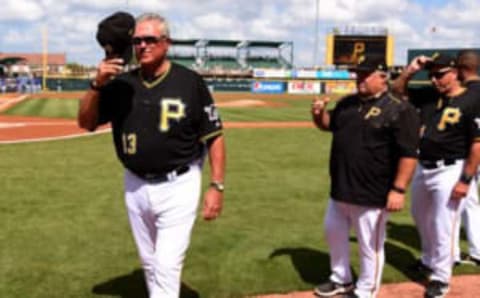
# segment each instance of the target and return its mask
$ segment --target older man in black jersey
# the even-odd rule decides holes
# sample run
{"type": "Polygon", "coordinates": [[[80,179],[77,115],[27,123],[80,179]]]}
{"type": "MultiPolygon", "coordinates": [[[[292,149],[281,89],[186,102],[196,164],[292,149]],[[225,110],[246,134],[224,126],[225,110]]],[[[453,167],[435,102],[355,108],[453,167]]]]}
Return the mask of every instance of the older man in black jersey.
{"type": "Polygon", "coordinates": [[[208,220],[215,219],[221,213],[224,187],[225,156],[224,139],[222,135],[222,125],[211,96],[202,78],[196,73],[167,59],[167,52],[171,42],[167,21],[157,14],[145,14],[138,17],[133,35],[131,39],[140,68],[122,74],[124,61],[111,55],[99,64],[97,74],[89,89],[82,99],[78,115],[79,126],[92,131],[101,123],[111,122],[116,153],[125,168],[125,197],[129,219],[144,270],[150,298],[177,298],[179,294],[181,270],[189,243],[200,195],[202,160],[207,149],[210,162],[210,185],[204,196],[203,217],[208,220]]]}
{"type": "Polygon", "coordinates": [[[357,76],[357,93],[341,99],[333,110],[326,111],[326,100],[314,100],[312,107],[313,121],[319,128],[333,133],[330,162],[331,187],[329,204],[325,218],[325,231],[330,250],[330,258],[331,274],[329,280],[315,289],[315,294],[322,297],[330,297],[340,294],[345,294],[349,297],[375,297],[379,291],[384,262],[384,245],[388,213],[401,210],[405,202],[405,193],[416,165],[416,154],[419,124],[417,113],[409,103],[397,98],[388,91],[386,66],[382,57],[366,56],[355,69],[357,76]],[[353,291],[353,278],[350,270],[349,231],[352,227],[355,231],[358,241],[360,261],[360,272],[353,291]]]}
{"type": "Polygon", "coordinates": [[[463,209],[465,196],[475,195],[476,190],[472,179],[476,172],[480,159],[480,126],[479,103],[473,93],[467,92],[458,79],[458,69],[454,58],[447,55],[436,54],[432,57],[419,56],[415,58],[395,82],[394,89],[399,92],[405,92],[408,80],[421,69],[427,69],[434,89],[410,89],[408,93],[409,100],[421,111],[422,130],[420,145],[419,163],[412,184],[412,200],[411,211],[421,238],[422,248],[422,255],[417,268],[429,274],[429,280],[424,297],[431,298],[444,297],[448,291],[454,260],[454,240],[458,235],[459,218],[463,209]]]}

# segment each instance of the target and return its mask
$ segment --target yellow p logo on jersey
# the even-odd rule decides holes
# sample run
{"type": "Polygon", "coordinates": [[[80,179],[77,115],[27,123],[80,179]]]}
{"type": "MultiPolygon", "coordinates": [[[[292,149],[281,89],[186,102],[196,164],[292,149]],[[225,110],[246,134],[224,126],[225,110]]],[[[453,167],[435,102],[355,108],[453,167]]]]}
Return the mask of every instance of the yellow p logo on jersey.
{"type": "Polygon", "coordinates": [[[381,109],[377,107],[374,106],[370,108],[370,109],[365,116],[364,119],[369,119],[370,117],[374,117],[380,115],[381,111],[381,109]]]}
{"type": "Polygon", "coordinates": [[[454,108],[448,107],[450,108],[445,108],[442,114],[442,116],[437,126],[438,131],[442,131],[446,129],[446,125],[449,124],[453,125],[454,124],[458,123],[462,114],[459,108],[454,108]]]}
{"type": "Polygon", "coordinates": [[[161,103],[161,107],[160,124],[159,128],[161,132],[165,132],[169,130],[170,127],[169,122],[171,119],[179,121],[181,118],[185,117],[185,106],[183,102],[179,99],[174,99],[168,98],[166,99],[162,99],[161,103]]]}

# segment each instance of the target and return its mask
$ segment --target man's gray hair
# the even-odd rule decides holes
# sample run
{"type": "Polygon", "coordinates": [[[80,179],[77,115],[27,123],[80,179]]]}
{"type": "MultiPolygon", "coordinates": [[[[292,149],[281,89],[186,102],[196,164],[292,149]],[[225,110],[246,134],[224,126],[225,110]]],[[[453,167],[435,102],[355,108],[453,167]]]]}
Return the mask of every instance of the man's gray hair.
{"type": "Polygon", "coordinates": [[[145,21],[157,21],[161,26],[161,30],[166,37],[170,38],[170,32],[168,23],[166,19],[162,16],[156,13],[143,13],[136,18],[136,22],[137,24],[145,21]]]}

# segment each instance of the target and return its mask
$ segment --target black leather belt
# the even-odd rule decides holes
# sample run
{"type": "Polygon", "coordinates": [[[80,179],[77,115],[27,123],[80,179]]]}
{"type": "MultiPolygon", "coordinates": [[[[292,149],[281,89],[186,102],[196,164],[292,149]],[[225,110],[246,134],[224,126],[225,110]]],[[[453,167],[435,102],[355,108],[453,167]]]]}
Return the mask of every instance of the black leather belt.
{"type": "Polygon", "coordinates": [[[420,165],[421,164],[423,168],[428,169],[436,169],[441,167],[444,166],[454,165],[456,163],[456,159],[442,159],[438,160],[419,160],[420,165]]]}
{"type": "Polygon", "coordinates": [[[133,172],[134,174],[140,178],[149,182],[158,183],[160,183],[168,181],[175,179],[175,177],[179,176],[187,172],[190,168],[190,166],[182,166],[170,172],[165,174],[150,173],[136,172],[138,171],[133,172]]]}

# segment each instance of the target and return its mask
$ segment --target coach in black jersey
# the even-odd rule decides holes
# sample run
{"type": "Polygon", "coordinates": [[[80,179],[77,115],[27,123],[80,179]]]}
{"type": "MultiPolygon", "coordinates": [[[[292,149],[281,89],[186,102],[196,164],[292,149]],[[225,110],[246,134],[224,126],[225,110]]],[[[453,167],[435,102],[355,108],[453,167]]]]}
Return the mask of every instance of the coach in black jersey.
{"type": "MultiPolygon", "coordinates": [[[[474,195],[466,197],[464,210],[462,214],[462,220],[468,245],[468,253],[461,253],[458,236],[456,239],[457,241],[455,249],[455,260],[456,264],[464,264],[480,266],[480,230],[477,228],[480,227],[480,208],[478,192],[475,192],[474,195]]],[[[480,78],[479,74],[480,66],[480,56],[477,50],[467,49],[465,50],[461,50],[457,55],[457,67],[460,81],[467,88],[467,92],[474,93],[472,94],[480,104],[480,78]]],[[[478,172],[476,181],[478,184],[478,172]]]]}
{"type": "Polygon", "coordinates": [[[221,121],[211,96],[203,79],[196,73],[167,59],[167,51],[171,42],[167,21],[157,14],[145,14],[138,17],[131,40],[140,69],[122,73],[124,61],[120,58],[107,58],[99,64],[96,77],[81,101],[78,116],[79,125],[92,132],[100,124],[110,122],[112,126],[114,143],[117,155],[125,168],[125,199],[131,227],[141,260],[150,297],[157,298],[175,298],[179,296],[181,270],[188,246],[200,196],[201,180],[201,167],[204,156],[208,151],[210,170],[210,185],[204,196],[203,217],[208,220],[215,219],[221,212],[223,199],[225,162],[225,148],[221,121]]]}
{"type": "Polygon", "coordinates": [[[457,58],[457,66],[459,74],[459,79],[467,89],[480,93],[480,77],[479,73],[480,69],[480,55],[477,51],[473,50],[463,50],[458,53],[457,58]]]}
{"type": "Polygon", "coordinates": [[[331,187],[329,204],[325,218],[325,231],[330,250],[331,275],[329,281],[315,288],[315,294],[325,298],[345,293],[351,297],[375,297],[379,290],[384,261],[384,243],[386,235],[385,227],[389,211],[398,211],[403,208],[405,201],[405,193],[416,165],[416,151],[418,144],[419,119],[415,110],[409,103],[398,98],[388,91],[388,77],[383,57],[368,56],[363,58],[355,69],[357,76],[357,93],[341,99],[333,110],[326,111],[326,100],[315,100],[312,107],[313,121],[319,128],[333,133],[330,162],[331,187]],[[358,240],[360,260],[360,273],[353,292],[353,278],[350,270],[349,241],[349,231],[353,226],[358,240]]]}
{"type": "Polygon", "coordinates": [[[418,70],[427,69],[435,92],[418,92],[414,89],[408,91],[409,100],[422,112],[422,131],[419,149],[419,165],[415,173],[412,185],[412,200],[411,211],[421,238],[422,252],[417,268],[429,274],[429,282],[427,286],[425,297],[444,297],[448,291],[454,261],[455,239],[458,235],[459,216],[462,212],[466,196],[476,195],[475,185],[471,181],[476,172],[480,159],[480,125],[479,102],[473,92],[467,92],[458,79],[458,69],[454,58],[446,55],[436,54],[431,57],[420,56],[415,58],[395,82],[395,90],[400,91],[406,89],[407,82],[418,70]]]}

